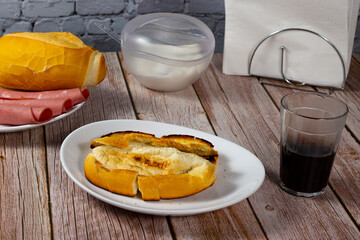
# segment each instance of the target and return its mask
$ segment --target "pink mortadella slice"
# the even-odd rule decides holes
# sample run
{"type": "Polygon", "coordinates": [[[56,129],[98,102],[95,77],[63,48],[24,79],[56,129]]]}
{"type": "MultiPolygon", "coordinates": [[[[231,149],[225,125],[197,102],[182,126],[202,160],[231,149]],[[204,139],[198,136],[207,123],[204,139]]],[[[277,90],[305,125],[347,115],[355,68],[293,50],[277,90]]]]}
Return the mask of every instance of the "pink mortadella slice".
{"type": "Polygon", "coordinates": [[[75,105],[77,104],[85,101],[89,98],[90,94],[89,90],[86,88],[82,88],[84,89],[77,88],[61,90],[44,91],[38,92],[30,92],[18,91],[0,88],[0,98],[5,99],[46,99],[69,98],[72,100],[72,104],[75,105]]]}
{"type": "Polygon", "coordinates": [[[42,107],[49,108],[53,111],[53,116],[57,116],[63,113],[67,112],[72,109],[73,105],[71,99],[66,99],[60,98],[58,99],[0,99],[0,104],[7,104],[15,106],[21,105],[25,106],[36,107],[42,107]]]}
{"type": "Polygon", "coordinates": [[[35,124],[46,122],[52,119],[53,115],[52,110],[46,107],[32,107],[24,105],[16,105],[6,104],[0,103],[0,124],[12,125],[16,125],[35,124]]]}
{"type": "Polygon", "coordinates": [[[74,106],[75,105],[85,101],[89,98],[90,94],[89,90],[86,88],[81,89],[77,88],[73,88],[75,89],[58,90],[41,92],[41,94],[36,98],[40,99],[44,99],[61,98],[70,98],[72,101],[74,106]]]}

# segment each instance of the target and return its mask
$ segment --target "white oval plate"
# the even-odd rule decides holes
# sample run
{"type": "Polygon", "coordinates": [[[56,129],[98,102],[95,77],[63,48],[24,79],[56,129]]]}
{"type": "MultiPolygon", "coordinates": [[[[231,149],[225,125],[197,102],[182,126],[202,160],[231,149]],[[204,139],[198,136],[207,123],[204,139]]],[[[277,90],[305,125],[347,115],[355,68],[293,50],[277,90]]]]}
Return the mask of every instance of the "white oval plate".
{"type": "Polygon", "coordinates": [[[82,107],[85,102],[83,102],[74,106],[73,109],[68,112],[67,112],[55,117],[48,121],[43,123],[35,124],[31,124],[15,126],[7,125],[1,125],[0,123],[0,133],[13,132],[21,131],[30,129],[45,125],[59,120],[65,117],[70,115],[82,107]]]}
{"type": "Polygon", "coordinates": [[[115,206],[132,211],[148,214],[161,215],[189,215],[207,212],[223,208],[236,203],[248,197],[256,191],[262,185],[265,175],[265,171],[263,166],[259,159],[250,152],[236,144],[222,138],[207,133],[184,127],[157,122],[137,120],[108,120],[93,123],[80,127],[67,136],[63,142],[60,151],[60,157],[62,165],[66,172],[74,182],[91,195],[103,201],[115,206]],[[213,186],[197,194],[188,197],[169,200],[151,201],[143,201],[140,196],[130,197],[112,193],[94,185],[87,180],[84,173],[84,161],[87,155],[91,152],[90,145],[91,140],[109,133],[124,130],[138,131],[155,134],[158,137],[171,134],[185,134],[195,136],[210,141],[219,153],[219,158],[216,171],[216,181],[213,186]]]}

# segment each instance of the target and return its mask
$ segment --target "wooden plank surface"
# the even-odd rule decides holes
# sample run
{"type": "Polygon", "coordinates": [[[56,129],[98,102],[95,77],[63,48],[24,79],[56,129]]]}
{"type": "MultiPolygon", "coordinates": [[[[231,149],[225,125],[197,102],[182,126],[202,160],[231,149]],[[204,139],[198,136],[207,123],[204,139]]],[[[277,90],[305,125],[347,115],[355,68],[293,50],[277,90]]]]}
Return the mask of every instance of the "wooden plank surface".
{"type": "Polygon", "coordinates": [[[116,53],[105,53],[107,63],[108,71],[107,79],[95,88],[91,89],[91,96],[88,102],[76,113],[54,124],[46,126],[46,145],[48,154],[50,191],[53,231],[54,239],[167,239],[171,238],[171,233],[165,217],[160,217],[138,214],[117,208],[103,202],[89,195],[73,183],[62,168],[59,157],[59,152],[62,141],[70,132],[85,124],[96,121],[112,119],[135,119],[135,114],[127,90],[116,53]]]}
{"type": "Polygon", "coordinates": [[[207,75],[216,75],[212,77],[204,77],[194,85],[217,134],[234,142],[238,143],[256,154],[263,163],[267,174],[263,186],[253,195],[249,199],[252,206],[266,234],[269,239],[322,239],[326,238],[337,239],[360,239],[359,231],[331,189],[329,189],[321,196],[313,199],[299,198],[283,192],[278,186],[279,156],[279,139],[280,119],[278,110],[264,89],[255,79],[244,77],[235,77],[221,74],[222,55],[215,55],[212,62],[212,68],[207,71],[207,75]],[[218,81],[210,81],[216,77],[218,81]]]}
{"type": "Polygon", "coordinates": [[[122,70],[117,53],[106,53],[108,72],[107,79],[97,87],[90,89],[91,97],[79,111],[57,122],[31,130],[15,133],[0,134],[0,239],[202,239],[360,239],[360,94],[360,61],[352,61],[349,76],[344,91],[336,91],[333,95],[348,103],[350,111],[330,180],[330,185],[322,196],[310,199],[296,197],[284,192],[278,187],[279,177],[279,152],[280,128],[279,105],[280,98],[293,90],[262,85],[254,78],[224,75],[221,71],[222,54],[215,54],[210,67],[194,85],[177,92],[157,92],[144,88],[132,75],[125,72],[126,80],[122,74],[122,70]],[[266,171],[266,178],[264,184],[255,194],[235,205],[213,212],[183,217],[164,217],[140,214],[120,209],[105,203],[89,195],[75,184],[66,174],[61,165],[59,153],[61,144],[65,137],[77,128],[91,122],[110,119],[136,119],[136,118],[180,125],[214,134],[239,144],[254,153],[264,164],[266,171]]]}
{"type": "Polygon", "coordinates": [[[0,134],[0,239],[51,239],[51,232],[49,210],[49,202],[47,178],[46,167],[46,159],[43,132],[43,128],[41,127],[35,129],[21,132],[13,133],[0,134]]]}
{"type": "MultiPolygon", "coordinates": [[[[169,123],[188,127],[213,134],[212,128],[208,120],[205,112],[194,90],[191,86],[181,91],[175,92],[159,92],[148,89],[144,87],[130,74],[123,68],[129,87],[136,110],[140,119],[147,120],[151,120],[169,123]]],[[[262,231],[247,201],[243,201],[235,206],[236,213],[230,209],[224,209],[194,216],[178,217],[171,217],[170,219],[175,236],[180,239],[235,239],[239,238],[260,239],[264,238],[262,231]]],[[[122,54],[118,55],[122,58],[122,54]]]]}

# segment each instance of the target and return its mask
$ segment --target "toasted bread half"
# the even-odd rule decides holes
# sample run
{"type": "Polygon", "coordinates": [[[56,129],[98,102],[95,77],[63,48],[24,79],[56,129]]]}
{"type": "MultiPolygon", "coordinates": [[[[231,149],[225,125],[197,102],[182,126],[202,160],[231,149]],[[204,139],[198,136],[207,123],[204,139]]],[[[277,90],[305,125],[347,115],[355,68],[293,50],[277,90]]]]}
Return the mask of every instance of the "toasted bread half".
{"type": "Polygon", "coordinates": [[[87,157],[84,164],[85,174],[88,180],[99,187],[106,189],[112,192],[129,196],[135,196],[139,190],[144,200],[151,200],[170,199],[184,197],[197,193],[211,186],[215,181],[215,170],[218,157],[218,153],[210,142],[196,137],[185,135],[171,135],[158,138],[151,134],[129,131],[121,132],[111,133],[100,138],[93,139],[91,143],[92,152],[87,157]]]}

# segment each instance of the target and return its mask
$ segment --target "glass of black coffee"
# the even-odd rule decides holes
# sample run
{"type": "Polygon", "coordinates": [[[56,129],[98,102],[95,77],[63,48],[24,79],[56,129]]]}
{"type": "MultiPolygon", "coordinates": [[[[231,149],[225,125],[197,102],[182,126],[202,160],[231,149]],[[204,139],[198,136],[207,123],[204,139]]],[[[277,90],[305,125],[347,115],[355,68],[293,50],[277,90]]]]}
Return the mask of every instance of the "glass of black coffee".
{"type": "Polygon", "coordinates": [[[317,93],[303,93],[299,92],[289,94],[283,97],[281,101],[281,143],[280,166],[280,187],[293,195],[305,197],[314,197],[323,193],[327,185],[343,128],[344,128],[348,110],[348,108],[344,102],[334,97],[328,95],[317,93]]]}

